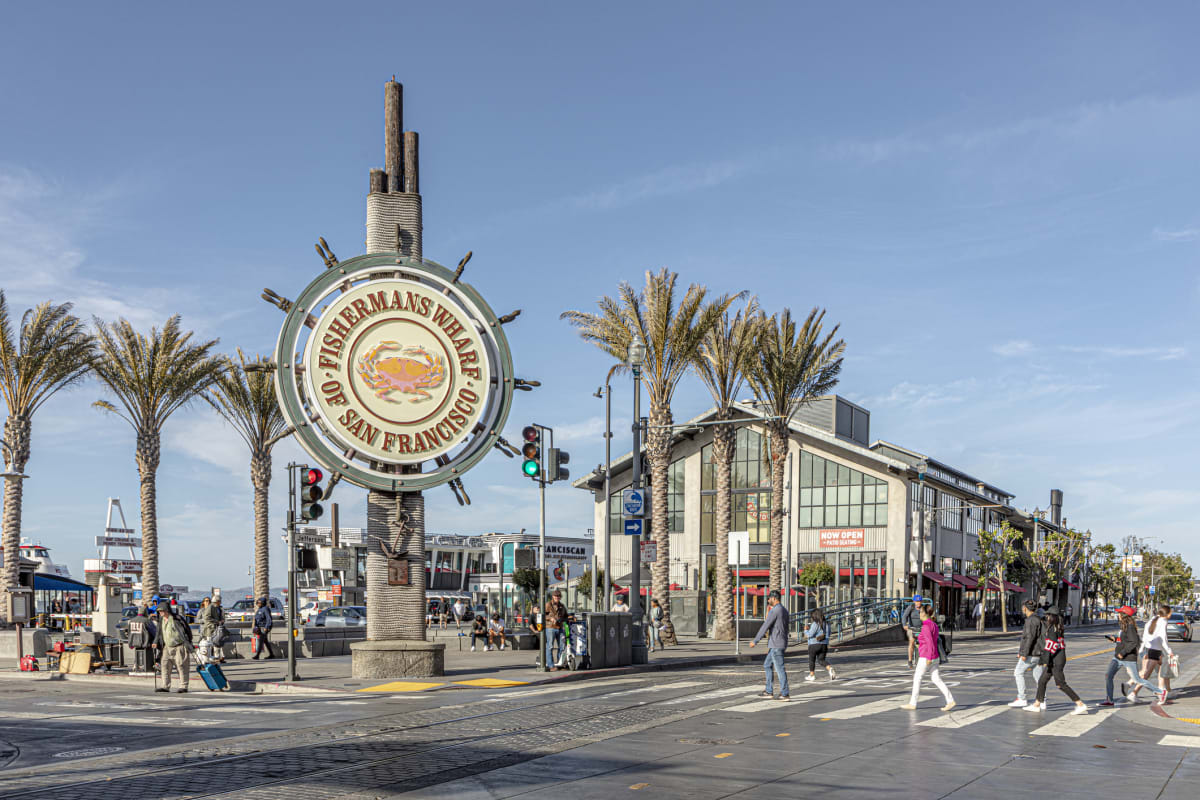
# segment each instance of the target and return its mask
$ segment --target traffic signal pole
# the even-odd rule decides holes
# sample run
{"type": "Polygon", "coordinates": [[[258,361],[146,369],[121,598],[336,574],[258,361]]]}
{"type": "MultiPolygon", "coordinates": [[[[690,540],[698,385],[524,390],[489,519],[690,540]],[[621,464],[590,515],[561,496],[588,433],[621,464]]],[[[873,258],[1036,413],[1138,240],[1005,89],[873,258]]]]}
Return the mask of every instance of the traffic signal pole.
{"type": "Polygon", "coordinates": [[[546,549],[546,483],[545,479],[539,479],[539,500],[540,504],[539,517],[539,594],[539,610],[542,614],[542,624],[540,634],[541,660],[541,671],[545,672],[549,671],[549,657],[547,645],[547,629],[548,619],[545,613],[546,603],[545,597],[546,593],[545,579],[546,575],[546,563],[545,559],[546,549]]]}

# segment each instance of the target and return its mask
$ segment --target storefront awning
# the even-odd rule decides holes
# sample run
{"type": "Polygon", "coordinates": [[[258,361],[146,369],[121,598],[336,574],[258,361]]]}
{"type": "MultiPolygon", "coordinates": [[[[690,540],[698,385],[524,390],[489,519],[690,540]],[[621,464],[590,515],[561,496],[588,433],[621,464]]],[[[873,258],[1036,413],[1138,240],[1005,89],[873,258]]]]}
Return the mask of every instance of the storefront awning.
{"type": "Polygon", "coordinates": [[[35,591],[93,592],[93,588],[85,583],[69,578],[41,573],[35,573],[33,587],[35,591]]]}
{"type": "MultiPolygon", "coordinates": [[[[1003,585],[1004,587],[1004,591],[1024,593],[1026,591],[1023,588],[1006,580],[1003,585]]],[[[996,578],[990,578],[987,585],[987,591],[1000,591],[1000,584],[996,578]]]]}
{"type": "Polygon", "coordinates": [[[923,574],[926,579],[934,582],[940,586],[945,587],[953,587],[955,582],[951,579],[948,579],[942,574],[931,571],[925,571],[923,574]]]}
{"type": "Polygon", "coordinates": [[[1079,589],[1080,587],[1076,584],[1075,584],[1068,580],[1063,579],[1062,583],[1069,588],[1079,589]]]}
{"type": "Polygon", "coordinates": [[[978,579],[967,576],[957,574],[953,576],[954,581],[958,583],[966,589],[969,590],[977,590],[979,581],[978,579]]]}

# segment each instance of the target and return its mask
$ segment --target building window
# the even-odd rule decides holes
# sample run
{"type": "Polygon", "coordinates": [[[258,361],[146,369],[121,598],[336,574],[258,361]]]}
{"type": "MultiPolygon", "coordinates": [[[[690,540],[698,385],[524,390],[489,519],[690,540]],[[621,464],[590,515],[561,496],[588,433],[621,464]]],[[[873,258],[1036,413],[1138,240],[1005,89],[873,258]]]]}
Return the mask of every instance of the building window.
{"type": "Polygon", "coordinates": [[[883,480],[803,451],[801,455],[800,498],[798,509],[798,528],[809,528],[886,526],[887,522],[887,508],[888,486],[883,480]]]}
{"type": "Polygon", "coordinates": [[[684,514],[685,498],[684,459],[678,459],[671,463],[668,472],[668,485],[666,502],[669,532],[684,532],[684,514]]]}
{"type": "MultiPolygon", "coordinates": [[[[770,523],[771,503],[769,449],[767,439],[751,428],[738,428],[735,438],[735,450],[732,465],[731,531],[749,531],[751,542],[765,543],[770,541],[770,523]]],[[[701,544],[714,544],[715,470],[712,461],[712,447],[710,443],[701,449],[702,490],[701,495],[701,544]]]]}

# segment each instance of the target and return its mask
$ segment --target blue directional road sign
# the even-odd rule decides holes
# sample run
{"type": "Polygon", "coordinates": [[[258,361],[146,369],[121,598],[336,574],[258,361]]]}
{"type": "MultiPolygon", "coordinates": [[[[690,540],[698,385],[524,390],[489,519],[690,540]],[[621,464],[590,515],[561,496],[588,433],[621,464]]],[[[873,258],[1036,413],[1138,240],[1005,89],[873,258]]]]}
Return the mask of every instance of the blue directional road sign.
{"type": "Polygon", "coordinates": [[[1153,596],[1154,595],[1156,594],[1156,587],[1154,586],[1150,586],[1149,589],[1149,594],[1153,596]]]}
{"type": "Polygon", "coordinates": [[[645,515],[647,503],[647,491],[644,489],[634,489],[631,488],[622,490],[622,509],[625,516],[630,517],[641,517],[645,515]]]}
{"type": "Polygon", "coordinates": [[[643,532],[644,519],[639,518],[624,520],[624,531],[625,535],[634,536],[641,536],[643,532]]]}

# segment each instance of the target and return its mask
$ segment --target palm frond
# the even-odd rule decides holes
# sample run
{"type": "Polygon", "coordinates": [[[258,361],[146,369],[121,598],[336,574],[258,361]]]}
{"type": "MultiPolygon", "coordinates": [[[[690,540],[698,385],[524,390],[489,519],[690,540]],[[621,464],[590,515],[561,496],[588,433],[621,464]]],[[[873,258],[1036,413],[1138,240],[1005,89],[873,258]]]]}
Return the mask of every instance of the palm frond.
{"type": "Polygon", "coordinates": [[[26,311],[23,315],[19,329],[14,332],[6,298],[0,289],[0,392],[12,416],[30,416],[57,391],[80,382],[93,367],[97,351],[93,338],[81,321],[71,313],[72,305],[46,302],[26,311]]]}
{"type": "MultiPolygon", "coordinates": [[[[728,409],[734,401],[744,382],[749,359],[754,353],[756,337],[756,320],[759,310],[756,297],[750,297],[744,307],[731,316],[727,306],[701,341],[693,365],[695,372],[709,390],[719,413],[728,409]]],[[[735,296],[734,300],[744,298],[747,293],[743,292],[735,296]]]]}
{"type": "MultiPolygon", "coordinates": [[[[247,358],[239,347],[237,364],[230,361],[230,367],[222,373],[203,395],[204,399],[227,421],[231,424],[254,454],[265,454],[278,441],[291,432],[279,406],[274,386],[274,373],[266,370],[246,371],[247,358]]],[[[263,364],[266,360],[259,355],[251,363],[263,364]]]]}
{"type": "Polygon", "coordinates": [[[842,339],[835,339],[840,326],[835,325],[828,333],[822,333],[824,310],[814,308],[799,327],[786,307],[781,313],[770,317],[760,315],[757,322],[756,357],[749,360],[747,378],[768,415],[778,418],[775,424],[785,428],[799,406],[812,399],[828,393],[836,386],[843,362],[845,344],[842,339]]]}

